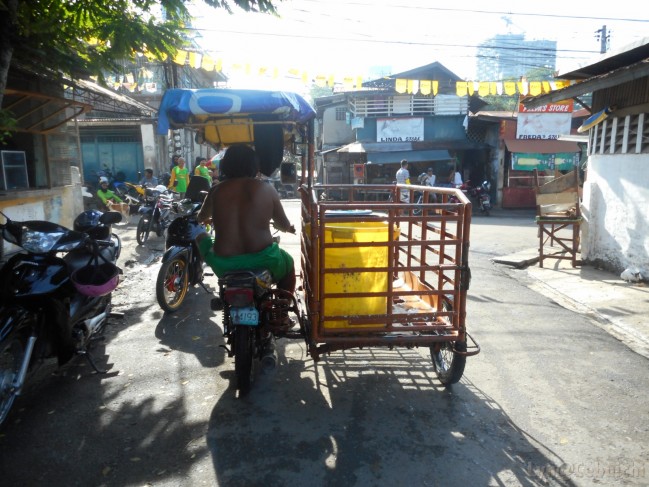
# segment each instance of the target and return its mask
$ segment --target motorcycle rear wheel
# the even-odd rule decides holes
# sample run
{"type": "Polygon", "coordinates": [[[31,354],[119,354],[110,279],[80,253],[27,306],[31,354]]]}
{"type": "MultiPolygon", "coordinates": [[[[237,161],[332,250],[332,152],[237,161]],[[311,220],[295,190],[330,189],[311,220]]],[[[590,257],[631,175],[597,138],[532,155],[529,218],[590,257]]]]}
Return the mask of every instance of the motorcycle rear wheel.
{"type": "Polygon", "coordinates": [[[187,294],[189,281],[188,277],[189,269],[186,258],[180,256],[176,256],[162,264],[156,282],[156,297],[159,304],[162,309],[167,312],[172,313],[178,310],[184,301],[187,294]]]}
{"type": "Polygon", "coordinates": [[[235,374],[237,381],[237,388],[241,396],[246,395],[249,391],[251,386],[253,373],[253,353],[255,346],[255,333],[251,326],[243,325],[237,325],[234,329],[235,369],[235,374]]]}
{"type": "Polygon", "coordinates": [[[26,352],[26,338],[25,334],[21,334],[0,344],[0,425],[5,421],[12,407],[17,396],[14,389],[13,385],[19,373],[20,368],[26,352]]]}
{"type": "Polygon", "coordinates": [[[136,234],[136,238],[139,245],[143,245],[148,239],[150,231],[150,224],[149,217],[142,216],[139,221],[137,227],[136,234]]]}

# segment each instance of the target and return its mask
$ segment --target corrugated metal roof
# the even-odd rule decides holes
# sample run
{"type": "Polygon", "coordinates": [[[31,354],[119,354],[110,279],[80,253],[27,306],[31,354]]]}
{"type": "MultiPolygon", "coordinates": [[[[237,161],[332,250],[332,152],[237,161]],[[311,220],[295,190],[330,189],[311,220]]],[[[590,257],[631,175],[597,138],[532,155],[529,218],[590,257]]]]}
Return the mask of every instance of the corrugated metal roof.
{"type": "Polygon", "coordinates": [[[504,140],[508,150],[514,153],[539,153],[543,154],[554,153],[578,152],[581,151],[577,142],[570,141],[548,140],[526,139],[509,139],[511,140],[504,140]]]}

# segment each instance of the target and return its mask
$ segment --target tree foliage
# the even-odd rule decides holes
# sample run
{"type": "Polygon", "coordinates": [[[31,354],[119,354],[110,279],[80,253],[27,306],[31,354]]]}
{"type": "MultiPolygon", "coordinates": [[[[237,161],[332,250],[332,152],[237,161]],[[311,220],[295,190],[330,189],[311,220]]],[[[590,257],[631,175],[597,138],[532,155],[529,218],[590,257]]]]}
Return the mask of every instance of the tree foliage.
{"type": "MultiPolygon", "coordinates": [[[[161,60],[176,53],[177,49],[183,47],[183,33],[190,16],[184,0],[0,0],[0,106],[7,79],[8,70],[11,65],[19,65],[37,73],[47,71],[75,76],[101,76],[102,71],[113,71],[117,61],[131,57],[135,51],[146,52],[153,58],[161,60]]],[[[257,12],[276,14],[274,4],[282,0],[203,0],[205,4],[231,12],[235,8],[257,12]]]]}

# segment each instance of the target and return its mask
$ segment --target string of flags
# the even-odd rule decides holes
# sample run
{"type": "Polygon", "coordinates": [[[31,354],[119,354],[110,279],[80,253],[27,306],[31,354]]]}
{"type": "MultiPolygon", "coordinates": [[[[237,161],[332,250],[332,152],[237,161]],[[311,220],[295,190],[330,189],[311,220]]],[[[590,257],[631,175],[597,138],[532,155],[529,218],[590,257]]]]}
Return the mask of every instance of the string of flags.
{"type": "MultiPolygon", "coordinates": [[[[295,68],[281,70],[277,67],[253,66],[249,63],[234,63],[227,67],[231,73],[273,78],[288,77],[301,81],[306,86],[313,84],[319,87],[340,88],[344,91],[363,90],[363,76],[324,74],[309,75],[308,71],[295,68]]],[[[573,82],[569,80],[539,81],[458,81],[455,86],[457,96],[472,96],[476,93],[480,96],[512,95],[535,96],[570,86],[573,82]]],[[[152,79],[153,73],[145,68],[140,68],[137,73],[130,73],[110,78],[109,81],[115,89],[124,88],[131,92],[139,91],[156,92],[160,87],[152,79]]],[[[222,72],[225,66],[222,59],[198,52],[179,49],[172,61],[176,64],[204,70],[222,72]]],[[[395,90],[401,94],[437,95],[439,90],[439,81],[422,79],[395,79],[395,90]]],[[[138,53],[139,57],[145,55],[150,61],[155,62],[154,57],[148,53],[138,53]]]]}

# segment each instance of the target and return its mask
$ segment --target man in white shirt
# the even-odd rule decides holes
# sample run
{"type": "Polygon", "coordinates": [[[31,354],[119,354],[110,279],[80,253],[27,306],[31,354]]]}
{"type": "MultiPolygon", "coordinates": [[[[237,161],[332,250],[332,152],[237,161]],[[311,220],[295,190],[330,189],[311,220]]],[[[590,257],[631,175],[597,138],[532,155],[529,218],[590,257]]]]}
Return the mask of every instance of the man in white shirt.
{"type": "MultiPolygon", "coordinates": [[[[410,175],[408,169],[408,163],[405,159],[401,161],[401,165],[400,169],[396,173],[396,180],[397,184],[410,184],[410,175]]],[[[401,190],[400,195],[400,201],[406,203],[410,203],[409,196],[409,190],[401,190]]]]}

